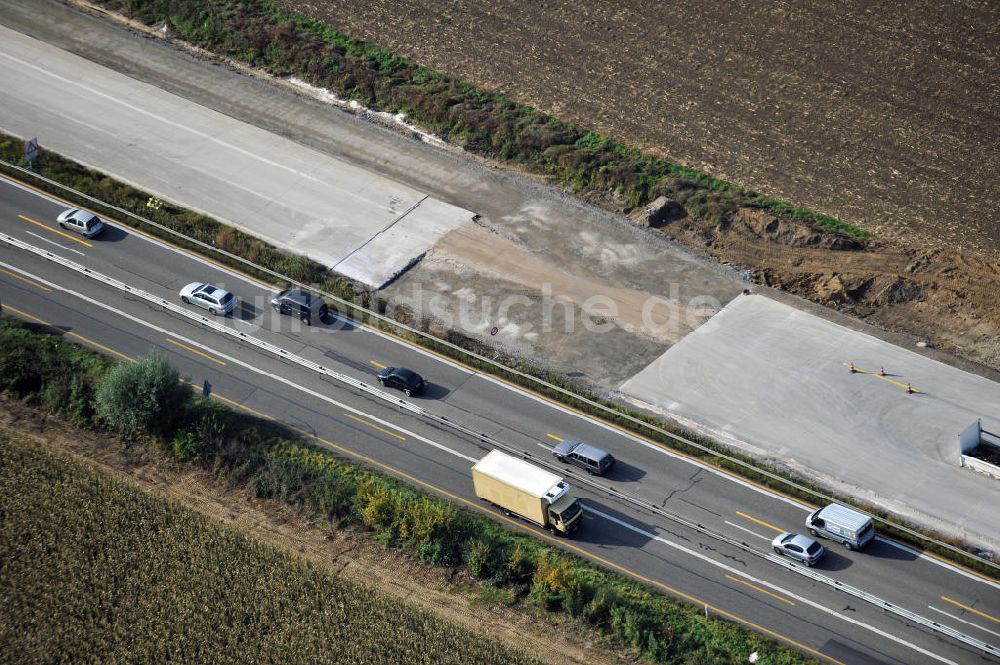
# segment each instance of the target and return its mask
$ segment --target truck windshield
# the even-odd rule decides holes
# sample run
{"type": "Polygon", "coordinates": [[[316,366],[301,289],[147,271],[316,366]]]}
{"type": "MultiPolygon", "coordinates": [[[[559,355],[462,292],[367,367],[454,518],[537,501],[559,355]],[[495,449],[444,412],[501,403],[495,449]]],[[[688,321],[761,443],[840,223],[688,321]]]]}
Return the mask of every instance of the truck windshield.
{"type": "Polygon", "coordinates": [[[582,512],[582,506],[578,498],[570,504],[567,508],[562,511],[560,518],[564,524],[571,522],[582,512]]]}

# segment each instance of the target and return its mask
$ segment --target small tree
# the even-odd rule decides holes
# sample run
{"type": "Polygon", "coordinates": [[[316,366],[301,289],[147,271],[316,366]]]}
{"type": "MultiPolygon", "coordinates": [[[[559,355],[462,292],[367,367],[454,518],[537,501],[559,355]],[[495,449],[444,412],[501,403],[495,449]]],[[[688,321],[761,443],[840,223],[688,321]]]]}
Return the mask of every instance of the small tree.
{"type": "Polygon", "coordinates": [[[96,411],[107,424],[125,438],[132,438],[145,433],[170,437],[180,417],[192,398],[192,392],[181,382],[178,371],[152,349],[146,357],[134,363],[121,363],[113,367],[104,377],[95,395],[96,411]]]}

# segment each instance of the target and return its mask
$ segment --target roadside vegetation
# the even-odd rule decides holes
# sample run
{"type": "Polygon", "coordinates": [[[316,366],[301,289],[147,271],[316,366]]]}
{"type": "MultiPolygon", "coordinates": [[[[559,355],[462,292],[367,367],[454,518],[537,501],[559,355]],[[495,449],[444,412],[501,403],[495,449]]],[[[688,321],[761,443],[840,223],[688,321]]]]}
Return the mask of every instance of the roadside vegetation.
{"type": "MultiPolygon", "coordinates": [[[[305,257],[284,253],[261,241],[205,215],[153,199],[148,194],[44,149],[34,162],[32,174],[4,163],[23,163],[23,140],[0,133],[0,172],[55,193],[53,182],[60,186],[59,196],[114,220],[129,215],[128,223],[141,231],[162,238],[255,277],[285,287],[293,280],[351,303],[342,313],[373,327],[384,329],[410,342],[459,361],[475,369],[520,386],[727,471],[808,502],[823,502],[830,492],[803,478],[778,470],[676,426],[596,395],[563,377],[542,372],[514,357],[499,358],[495,350],[454,330],[445,332],[443,341],[482,356],[496,358],[507,370],[439,342],[426,321],[400,321],[421,331],[417,335],[370,315],[371,310],[386,315],[386,303],[378,296],[337,275],[305,257]],[[539,383],[538,379],[558,389],[539,383]]],[[[964,556],[923,538],[919,534],[969,552],[976,552],[968,543],[924,530],[874,506],[836,495],[835,500],[858,507],[882,519],[879,531],[900,541],[957,562],[995,579],[1000,571],[974,556],[964,556]]],[[[397,319],[405,312],[395,307],[397,319]]]]}
{"type": "MultiPolygon", "coordinates": [[[[184,400],[174,402],[169,421],[152,415],[147,408],[149,396],[164,389],[173,380],[177,372],[154,354],[133,363],[117,363],[62,339],[57,331],[0,318],[0,391],[83,426],[120,437],[129,445],[210,471],[218,479],[259,499],[273,500],[294,507],[309,519],[364,528],[376,542],[408,552],[425,563],[466,572],[491,590],[483,595],[524,611],[561,617],[564,622],[597,631],[611,648],[627,650],[653,663],[743,663],[756,650],[763,662],[775,664],[811,662],[805,656],[752,631],[667,596],[633,580],[601,568],[542,541],[508,529],[483,516],[315,446],[281,427],[198,397],[184,387],[184,400]],[[60,384],[77,386],[71,395],[61,392],[60,384]],[[105,386],[131,385],[133,393],[105,386]]],[[[177,510],[159,508],[147,519],[138,507],[97,512],[103,491],[121,495],[124,489],[90,480],[83,498],[64,487],[76,474],[43,472],[52,461],[30,463],[13,458],[14,443],[3,442],[2,487],[27,487],[47,499],[15,500],[16,506],[3,507],[5,533],[0,544],[29,539],[43,519],[50,530],[36,545],[45,549],[64,522],[69,533],[88,534],[94,541],[85,552],[68,553],[80,538],[66,536],[66,569],[54,564],[23,575],[52,590],[62,576],[81,594],[100,572],[73,574],[74,567],[103,556],[133,558],[118,564],[135,575],[122,581],[142,590],[142,575],[183,574],[194,589],[178,593],[179,608],[200,606],[202,595],[233,585],[232,594],[247,593],[234,571],[255,566],[241,553],[232,565],[222,565],[227,556],[206,560],[207,555],[181,551],[195,541],[247,543],[220,530],[176,536],[175,527],[159,522],[177,510]],[[15,483],[8,467],[27,469],[15,483]],[[52,518],[61,510],[75,511],[73,518],[52,518]],[[29,504],[31,517],[13,515],[29,504]]],[[[268,627],[259,613],[295,607],[286,588],[265,585],[266,591],[242,602],[250,602],[250,616],[233,608],[222,620],[241,622],[240,631],[268,627]]],[[[303,595],[308,612],[332,612],[337,609],[317,607],[315,572],[303,568],[285,585],[303,595]]],[[[11,588],[14,565],[0,570],[4,595],[23,593],[11,588]]],[[[490,651],[481,659],[465,650],[466,662],[494,662],[490,651]]],[[[148,580],[154,590],[171,590],[168,579],[148,580]]],[[[18,557],[17,566],[38,565],[37,556],[18,557]]],[[[204,602],[220,608],[228,604],[216,594],[204,602]]],[[[364,603],[358,613],[374,617],[372,605],[364,603]]],[[[83,611],[82,597],[65,606],[83,611]]],[[[254,546],[269,562],[281,559],[254,546]]],[[[79,623],[69,621],[65,631],[82,630],[79,623]]],[[[191,636],[205,629],[198,623],[189,626],[191,636]]],[[[404,657],[396,662],[437,662],[404,657]]],[[[162,637],[169,622],[151,634],[162,637]]],[[[168,648],[158,642],[149,649],[168,648]]],[[[149,599],[136,599],[141,608],[149,599]]]]}
{"type": "Polygon", "coordinates": [[[65,662],[314,663],[432,663],[533,664],[539,662],[482,635],[473,634],[400,601],[368,590],[224,526],[215,525],[193,511],[156,497],[85,464],[56,455],[37,444],[0,435],[0,596],[5,610],[0,614],[0,653],[21,664],[65,662]]]}

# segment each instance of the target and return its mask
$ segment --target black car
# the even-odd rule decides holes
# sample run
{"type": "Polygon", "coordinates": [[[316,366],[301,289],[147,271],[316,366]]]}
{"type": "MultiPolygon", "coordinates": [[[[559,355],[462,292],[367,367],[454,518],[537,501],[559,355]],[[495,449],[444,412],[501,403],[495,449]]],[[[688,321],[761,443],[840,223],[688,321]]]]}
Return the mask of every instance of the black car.
{"type": "Polygon", "coordinates": [[[324,301],[311,293],[300,289],[288,289],[281,292],[271,300],[272,307],[281,314],[291,315],[298,318],[307,325],[311,325],[314,318],[321,321],[328,315],[328,307],[324,301]]]}
{"type": "Polygon", "coordinates": [[[379,372],[377,377],[380,384],[385,387],[394,388],[403,391],[406,396],[410,396],[420,391],[425,385],[423,378],[415,372],[406,368],[388,367],[379,372]]]}

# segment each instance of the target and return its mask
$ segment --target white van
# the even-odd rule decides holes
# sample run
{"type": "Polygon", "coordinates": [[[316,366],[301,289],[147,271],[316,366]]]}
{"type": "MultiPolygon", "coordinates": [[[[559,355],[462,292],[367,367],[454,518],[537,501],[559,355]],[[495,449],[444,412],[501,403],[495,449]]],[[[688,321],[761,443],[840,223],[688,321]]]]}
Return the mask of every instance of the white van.
{"type": "Polygon", "coordinates": [[[871,541],[875,535],[874,525],[870,517],[856,510],[837,504],[831,504],[808,514],[805,524],[811,535],[824,537],[842,543],[848,550],[861,549],[871,541]]]}

